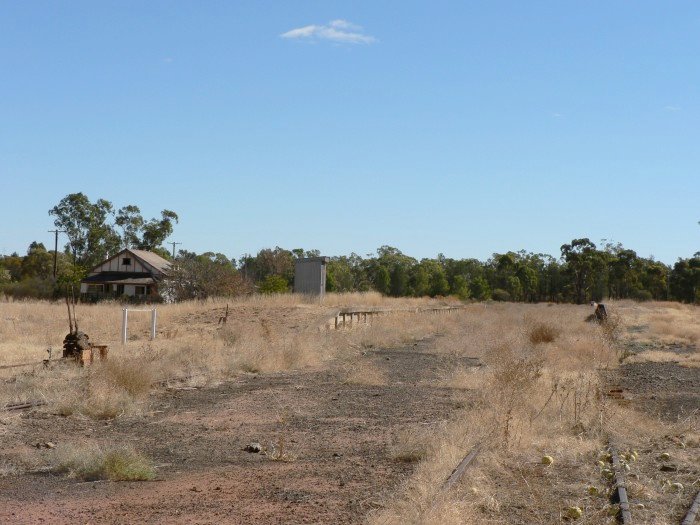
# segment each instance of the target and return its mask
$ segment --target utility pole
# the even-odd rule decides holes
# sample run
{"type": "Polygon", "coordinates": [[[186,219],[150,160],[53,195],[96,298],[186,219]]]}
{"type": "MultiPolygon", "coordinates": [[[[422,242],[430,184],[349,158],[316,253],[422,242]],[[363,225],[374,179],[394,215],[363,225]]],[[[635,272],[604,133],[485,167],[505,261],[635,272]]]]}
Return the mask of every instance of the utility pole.
{"type": "Polygon", "coordinates": [[[53,277],[54,281],[56,280],[57,272],[57,256],[58,234],[61,233],[66,233],[65,231],[59,230],[50,230],[49,233],[54,233],[55,235],[54,261],[53,268],[53,277]]]}
{"type": "Polygon", "coordinates": [[[172,256],[174,260],[176,255],[175,249],[176,245],[179,245],[183,243],[179,242],[170,242],[167,244],[171,244],[173,247],[172,252],[172,256]]]}

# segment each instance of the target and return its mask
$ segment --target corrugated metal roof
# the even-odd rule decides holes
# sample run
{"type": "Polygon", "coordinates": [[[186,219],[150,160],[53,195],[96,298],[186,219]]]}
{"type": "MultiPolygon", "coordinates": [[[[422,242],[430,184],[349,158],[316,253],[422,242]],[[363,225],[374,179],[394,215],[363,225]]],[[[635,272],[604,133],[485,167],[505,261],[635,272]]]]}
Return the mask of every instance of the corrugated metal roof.
{"type": "Polygon", "coordinates": [[[137,257],[141,259],[161,272],[166,273],[171,268],[171,263],[157,254],[156,253],[144,250],[127,249],[137,257]]]}

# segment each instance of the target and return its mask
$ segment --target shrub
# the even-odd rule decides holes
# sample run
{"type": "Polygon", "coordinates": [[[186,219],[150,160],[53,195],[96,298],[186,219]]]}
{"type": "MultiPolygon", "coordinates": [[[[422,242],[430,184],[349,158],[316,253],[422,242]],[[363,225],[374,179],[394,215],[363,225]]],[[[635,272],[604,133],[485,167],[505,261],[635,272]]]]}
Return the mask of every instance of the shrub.
{"type": "Polygon", "coordinates": [[[492,299],[495,301],[503,301],[501,302],[511,301],[511,297],[510,293],[505,290],[501,289],[494,289],[492,293],[492,299]]]}
{"type": "Polygon", "coordinates": [[[560,330],[556,327],[546,323],[538,322],[530,326],[527,333],[529,341],[533,344],[547,343],[551,343],[558,337],[560,330]]]}
{"type": "Polygon", "coordinates": [[[41,299],[52,299],[55,294],[55,289],[52,281],[35,277],[16,282],[5,283],[0,286],[0,291],[7,296],[11,296],[15,299],[26,299],[30,298],[41,299]]]}
{"type": "Polygon", "coordinates": [[[130,448],[119,448],[105,451],[94,445],[85,445],[81,447],[71,446],[57,450],[57,455],[53,471],[88,481],[103,479],[109,479],[115,481],[131,481],[150,480],[155,477],[155,469],[147,458],[130,448]]]}
{"type": "Polygon", "coordinates": [[[653,300],[653,294],[648,290],[640,289],[636,289],[630,294],[632,299],[639,302],[644,302],[653,300]]]}
{"type": "Polygon", "coordinates": [[[260,293],[268,294],[279,293],[284,293],[288,291],[288,285],[287,280],[283,277],[279,275],[270,275],[260,284],[259,289],[260,293]]]}

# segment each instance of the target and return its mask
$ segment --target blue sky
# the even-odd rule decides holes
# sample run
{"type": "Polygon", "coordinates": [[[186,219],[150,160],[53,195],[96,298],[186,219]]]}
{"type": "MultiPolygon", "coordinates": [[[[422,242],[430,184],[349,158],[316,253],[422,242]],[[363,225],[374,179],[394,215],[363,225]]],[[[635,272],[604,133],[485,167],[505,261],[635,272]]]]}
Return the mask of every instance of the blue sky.
{"type": "Polygon", "coordinates": [[[329,255],[370,252],[386,243],[418,258],[436,256],[488,258],[493,252],[524,249],[558,255],[560,245],[574,238],[609,239],[668,263],[700,250],[700,4],[696,2],[619,1],[551,2],[374,1],[20,2],[0,1],[0,253],[24,252],[33,239],[52,245],[50,208],[68,193],[82,191],[92,199],[106,198],[118,207],[136,203],[148,218],[169,207],[182,218],[171,239],[190,251],[218,251],[234,257],[269,246],[316,248],[329,255]]]}

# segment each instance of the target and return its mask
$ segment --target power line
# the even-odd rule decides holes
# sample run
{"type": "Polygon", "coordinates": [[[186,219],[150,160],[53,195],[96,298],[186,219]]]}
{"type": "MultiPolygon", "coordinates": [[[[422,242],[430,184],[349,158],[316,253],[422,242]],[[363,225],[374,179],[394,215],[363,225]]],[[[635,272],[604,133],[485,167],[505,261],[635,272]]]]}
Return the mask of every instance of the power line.
{"type": "Polygon", "coordinates": [[[54,281],[56,280],[57,272],[57,254],[58,234],[61,233],[66,233],[66,231],[60,230],[50,230],[47,232],[56,234],[55,235],[55,243],[54,256],[53,273],[53,277],[54,281]]]}
{"type": "Polygon", "coordinates": [[[171,242],[167,243],[173,245],[172,254],[173,259],[175,259],[175,249],[176,245],[178,245],[183,244],[180,242],[171,242]]]}

